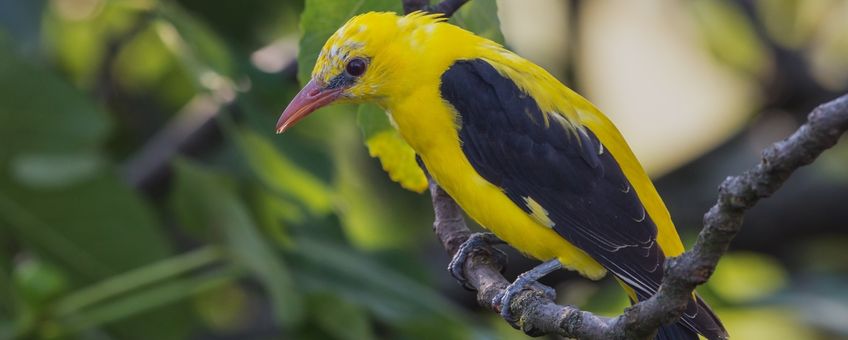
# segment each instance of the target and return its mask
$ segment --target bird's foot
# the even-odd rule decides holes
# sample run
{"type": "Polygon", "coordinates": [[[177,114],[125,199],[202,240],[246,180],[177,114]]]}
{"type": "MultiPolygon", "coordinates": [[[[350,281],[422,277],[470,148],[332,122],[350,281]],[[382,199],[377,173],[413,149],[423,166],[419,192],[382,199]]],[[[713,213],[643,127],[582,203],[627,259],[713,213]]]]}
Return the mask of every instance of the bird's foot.
{"type": "Polygon", "coordinates": [[[483,250],[489,252],[502,269],[506,267],[507,257],[504,252],[491,246],[505,243],[492,233],[486,232],[480,233],[472,233],[469,237],[459,248],[457,252],[453,257],[448,266],[448,270],[455,279],[461,283],[463,287],[470,290],[475,290],[469,283],[464,271],[465,263],[470,255],[476,251],[483,250]]]}
{"type": "Polygon", "coordinates": [[[549,286],[543,284],[537,281],[531,283],[530,289],[536,290],[542,292],[545,297],[551,300],[556,300],[557,294],[555,289],[549,286]]]}
{"type": "Polygon", "coordinates": [[[512,326],[517,329],[521,329],[517,319],[513,316],[510,308],[513,299],[521,292],[526,289],[532,289],[540,291],[547,297],[553,300],[557,297],[554,289],[538,282],[537,280],[562,267],[561,263],[555,259],[546,262],[518,276],[516,280],[511,284],[501,293],[495,296],[492,303],[499,312],[502,317],[512,326]]]}

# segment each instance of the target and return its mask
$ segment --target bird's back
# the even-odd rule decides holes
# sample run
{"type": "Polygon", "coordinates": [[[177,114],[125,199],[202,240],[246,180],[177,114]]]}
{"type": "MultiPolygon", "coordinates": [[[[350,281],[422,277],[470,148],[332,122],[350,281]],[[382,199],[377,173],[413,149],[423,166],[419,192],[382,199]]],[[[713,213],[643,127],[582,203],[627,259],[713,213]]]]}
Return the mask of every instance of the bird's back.
{"type": "MultiPolygon", "coordinates": [[[[651,181],[619,132],[609,119],[587,100],[566,87],[543,69],[494,43],[446,23],[437,23],[423,33],[413,30],[409,35],[413,48],[424,51],[417,73],[408,72],[413,85],[405,84],[404,93],[384,102],[401,134],[416,150],[435,179],[462,207],[470,217],[520,251],[541,260],[558,259],[564,266],[597,280],[609,270],[622,282],[633,301],[641,301],[656,293],[662,278],[662,265],[666,257],[679,255],[684,249],[666,208],[651,181]],[[444,42],[462,41],[462,48],[447,51],[444,42]]],[[[681,322],[663,329],[658,338],[680,338],[679,334],[694,336],[696,330],[711,339],[721,339],[727,335],[718,319],[700,299],[693,299],[681,322]]]]}

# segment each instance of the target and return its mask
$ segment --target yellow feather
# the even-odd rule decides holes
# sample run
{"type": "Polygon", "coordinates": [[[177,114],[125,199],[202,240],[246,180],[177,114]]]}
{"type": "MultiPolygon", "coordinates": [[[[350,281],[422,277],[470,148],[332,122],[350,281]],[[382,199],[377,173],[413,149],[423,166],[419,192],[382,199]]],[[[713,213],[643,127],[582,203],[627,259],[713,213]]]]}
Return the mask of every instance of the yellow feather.
{"type": "Polygon", "coordinates": [[[365,75],[350,91],[353,95],[345,101],[375,101],[389,112],[401,136],[421,157],[434,179],[450,194],[469,216],[518,250],[540,260],[558,259],[565,266],[593,279],[598,279],[607,273],[604,268],[584,252],[570,243],[548,226],[552,223],[540,206],[529,214],[520,208],[497,187],[488,182],[476,172],[463,153],[457,131],[456,113],[449,103],[442,99],[439,90],[441,75],[457,60],[484,59],[534,98],[545,114],[545,124],[563,124],[575,133],[579,129],[590,129],[599,139],[605,148],[617,161],[658,228],[658,243],[666,255],[673,256],[681,253],[683,248],[666,208],[650,180],[615,126],[591,103],[562,84],[542,68],[490,41],[443,21],[440,17],[418,13],[400,17],[392,13],[369,13],[353,18],[334,35],[325,45],[313,74],[314,79],[325,82],[343,70],[345,58],[329,58],[333,55],[359,55],[374,56],[365,75]]]}

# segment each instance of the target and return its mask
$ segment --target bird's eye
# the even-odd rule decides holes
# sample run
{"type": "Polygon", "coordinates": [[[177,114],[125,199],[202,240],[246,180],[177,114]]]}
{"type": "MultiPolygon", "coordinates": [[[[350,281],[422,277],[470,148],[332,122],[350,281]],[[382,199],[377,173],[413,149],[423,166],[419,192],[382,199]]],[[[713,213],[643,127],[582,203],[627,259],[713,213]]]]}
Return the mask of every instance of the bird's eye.
{"type": "Polygon", "coordinates": [[[367,63],[364,59],[360,58],[352,58],[347,64],[345,68],[346,73],[352,76],[357,77],[362,75],[365,71],[367,67],[367,63]]]}

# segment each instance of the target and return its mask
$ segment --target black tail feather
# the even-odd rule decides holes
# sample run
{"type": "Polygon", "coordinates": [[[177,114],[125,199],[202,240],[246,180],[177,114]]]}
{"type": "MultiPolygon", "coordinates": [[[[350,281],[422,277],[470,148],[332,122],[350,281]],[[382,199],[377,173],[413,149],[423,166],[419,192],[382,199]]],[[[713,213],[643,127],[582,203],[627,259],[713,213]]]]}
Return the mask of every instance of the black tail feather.
{"type": "Polygon", "coordinates": [[[728,338],[728,334],[721,322],[711,309],[701,297],[696,294],[696,299],[691,302],[684,315],[681,320],[671,325],[667,325],[660,328],[655,340],[699,340],[699,333],[709,340],[724,340],[728,338]]]}
{"type": "Polygon", "coordinates": [[[709,306],[701,297],[696,294],[696,299],[695,303],[697,303],[698,313],[693,322],[699,331],[707,338],[711,340],[722,340],[728,338],[728,334],[717,315],[713,312],[709,306]]]}
{"type": "MultiPolygon", "coordinates": [[[[709,340],[724,340],[728,339],[728,334],[720,320],[703,299],[699,295],[695,294],[695,298],[689,304],[686,311],[679,321],[673,324],[664,326],[659,329],[657,334],[654,340],[699,340],[699,334],[709,340]]],[[[631,298],[631,305],[635,303],[631,298]]]]}
{"type": "Polygon", "coordinates": [[[659,329],[657,334],[654,340],[699,340],[698,334],[688,328],[682,323],[679,322],[674,324],[664,326],[659,329]]]}

